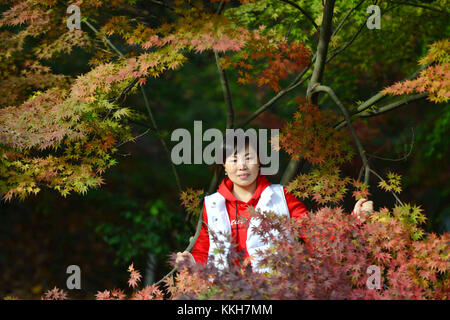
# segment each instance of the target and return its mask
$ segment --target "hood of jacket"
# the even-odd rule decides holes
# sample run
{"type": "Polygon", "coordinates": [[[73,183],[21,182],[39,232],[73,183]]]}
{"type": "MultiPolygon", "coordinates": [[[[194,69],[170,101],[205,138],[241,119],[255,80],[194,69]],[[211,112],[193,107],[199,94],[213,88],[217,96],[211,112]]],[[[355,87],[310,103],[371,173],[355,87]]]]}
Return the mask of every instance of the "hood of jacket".
{"type": "Polygon", "coordinates": [[[227,201],[234,203],[237,201],[238,204],[245,204],[249,205],[253,203],[256,204],[261,194],[267,186],[271,185],[272,183],[268,181],[265,175],[258,174],[257,180],[257,186],[255,191],[251,199],[246,203],[238,199],[232,194],[233,182],[228,178],[230,177],[225,177],[219,186],[218,191],[227,201]]]}

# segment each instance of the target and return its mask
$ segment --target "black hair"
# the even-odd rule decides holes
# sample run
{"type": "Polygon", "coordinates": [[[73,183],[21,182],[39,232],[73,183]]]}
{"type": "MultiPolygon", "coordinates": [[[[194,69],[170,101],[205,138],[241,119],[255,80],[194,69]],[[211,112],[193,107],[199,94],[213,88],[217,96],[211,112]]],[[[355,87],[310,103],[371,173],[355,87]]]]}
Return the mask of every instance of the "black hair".
{"type": "Polygon", "coordinates": [[[259,143],[257,134],[253,135],[253,139],[251,139],[249,135],[244,133],[243,129],[234,129],[234,132],[227,132],[222,143],[222,149],[221,147],[223,163],[218,162],[222,165],[224,164],[227,157],[238,152],[237,148],[240,147],[238,141],[244,138],[244,144],[243,146],[245,149],[250,146],[256,151],[256,153],[258,164],[260,164],[259,153],[259,143]],[[227,136],[229,140],[233,140],[227,144],[227,136]]]}

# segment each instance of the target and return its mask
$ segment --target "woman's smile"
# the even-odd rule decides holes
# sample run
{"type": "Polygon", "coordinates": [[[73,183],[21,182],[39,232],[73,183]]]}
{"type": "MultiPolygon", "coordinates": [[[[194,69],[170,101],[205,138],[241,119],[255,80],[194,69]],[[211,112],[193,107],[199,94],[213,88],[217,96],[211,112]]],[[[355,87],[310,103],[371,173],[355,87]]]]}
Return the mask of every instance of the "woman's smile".
{"type": "Polygon", "coordinates": [[[237,175],[239,178],[244,180],[248,178],[250,175],[249,173],[242,173],[237,175]]]}

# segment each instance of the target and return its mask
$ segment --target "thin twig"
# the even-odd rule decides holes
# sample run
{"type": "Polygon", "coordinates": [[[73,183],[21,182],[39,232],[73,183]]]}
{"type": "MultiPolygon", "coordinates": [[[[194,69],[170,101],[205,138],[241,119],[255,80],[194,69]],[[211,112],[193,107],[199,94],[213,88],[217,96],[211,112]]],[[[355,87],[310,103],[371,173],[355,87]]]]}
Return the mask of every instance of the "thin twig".
{"type": "Polygon", "coordinates": [[[236,126],[242,128],[249,124],[253,120],[273,105],[277,101],[281,98],[286,94],[294,89],[300,85],[310,77],[302,79],[311,66],[313,61],[315,60],[315,55],[311,60],[309,64],[305,66],[301,73],[284,89],[280,91],[266,103],[260,107],[255,111],[247,118],[236,126]]]}
{"type": "Polygon", "coordinates": [[[290,34],[295,21],[301,13],[300,11],[298,14],[297,12],[297,15],[290,24],[288,30],[288,31],[285,36],[286,39],[289,39],[290,34]]]}
{"type": "MultiPolygon", "coordinates": [[[[398,201],[401,206],[404,206],[403,202],[399,199],[397,195],[392,191],[391,192],[396,200],[398,201]]],[[[370,171],[371,172],[376,176],[382,181],[386,181],[383,178],[372,169],[369,169],[370,171]]]]}
{"type": "Polygon", "coordinates": [[[217,51],[215,50],[214,49],[214,54],[218,71],[219,73],[221,85],[224,97],[225,103],[226,103],[227,117],[226,128],[231,129],[229,128],[234,128],[234,112],[231,94],[226,73],[223,69],[220,64],[220,57],[217,51]]]}
{"type": "Polygon", "coordinates": [[[116,148],[117,148],[128,142],[133,141],[133,142],[137,139],[143,136],[149,132],[150,130],[151,129],[147,129],[146,131],[142,133],[137,136],[122,142],[115,146],[113,147],[116,148]]]}
{"type": "Polygon", "coordinates": [[[286,3],[292,6],[300,11],[313,25],[318,32],[320,30],[319,26],[315,23],[314,19],[303,9],[300,6],[293,2],[289,0],[281,0],[281,1],[286,3]]]}
{"type": "MultiPolygon", "coordinates": [[[[208,225],[203,221],[203,213],[201,209],[198,210],[200,210],[196,228],[196,231],[194,235],[190,240],[189,244],[185,250],[186,251],[191,251],[194,246],[194,245],[197,240],[201,230],[202,225],[204,224],[208,225]]],[[[177,271],[177,266],[175,266],[171,271],[158,281],[154,284],[159,285],[165,279],[170,276],[177,271]]]]}
{"type": "Polygon", "coordinates": [[[175,11],[176,10],[172,7],[166,4],[164,1],[150,0],[150,2],[161,6],[171,10],[171,11],[175,11]]]}
{"type": "Polygon", "coordinates": [[[450,15],[450,13],[446,11],[437,9],[432,7],[416,3],[404,2],[392,2],[393,4],[404,5],[417,7],[433,11],[445,14],[446,15],[450,15]]]}
{"type": "Polygon", "coordinates": [[[333,58],[344,50],[349,46],[350,46],[363,30],[365,30],[366,21],[364,21],[360,26],[358,30],[355,34],[344,46],[340,48],[335,50],[326,61],[327,63],[333,59],[333,58]]]}
{"type": "Polygon", "coordinates": [[[341,21],[333,32],[331,36],[332,37],[334,37],[338,32],[341,28],[347,19],[352,13],[355,10],[364,2],[367,0],[362,0],[361,2],[357,4],[354,8],[351,9],[341,21]]]}
{"type": "Polygon", "coordinates": [[[348,127],[351,133],[356,144],[361,158],[365,169],[365,177],[364,182],[368,185],[370,176],[369,171],[370,169],[368,160],[365,154],[365,150],[363,148],[360,140],[356,133],[355,129],[352,125],[349,113],[346,107],[342,103],[331,88],[323,85],[319,85],[312,89],[313,92],[323,91],[329,94],[330,96],[335,102],[341,110],[347,122],[348,127]]]}
{"type": "Polygon", "coordinates": [[[400,158],[394,159],[382,157],[377,156],[373,154],[367,154],[369,158],[368,158],[370,161],[370,158],[374,158],[382,160],[395,162],[396,161],[402,161],[407,159],[411,153],[413,149],[414,141],[414,132],[412,127],[412,139],[410,149],[408,153],[402,157],[400,158]]]}
{"type": "MultiPolygon", "coordinates": [[[[165,151],[169,161],[174,177],[175,176],[177,187],[180,194],[182,192],[182,188],[180,179],[178,173],[174,164],[172,160],[171,159],[171,154],[166,143],[164,139],[161,135],[158,134],[159,139],[165,151]]],[[[144,89],[142,85],[140,85],[141,92],[143,96],[145,105],[151,120],[153,127],[157,130],[155,131],[159,132],[159,130],[154,117],[144,89]]]]}
{"type": "MultiPolygon", "coordinates": [[[[175,177],[178,190],[180,193],[182,190],[182,188],[179,176],[177,172],[176,168],[171,160],[170,152],[164,139],[159,133],[159,130],[149,103],[144,89],[141,83],[140,88],[142,95],[144,99],[144,103],[150,118],[152,125],[155,130],[164,149],[169,159],[169,162],[171,166],[172,171],[175,177]]],[[[110,40],[106,37],[104,37],[105,42],[116,52],[119,56],[124,57],[121,51],[115,47],[110,40]]],[[[93,26],[89,22],[86,18],[81,20],[85,23],[98,35],[99,31],[93,26]]],[[[137,80],[138,79],[134,79],[125,89],[129,90],[133,87],[137,80]]]]}

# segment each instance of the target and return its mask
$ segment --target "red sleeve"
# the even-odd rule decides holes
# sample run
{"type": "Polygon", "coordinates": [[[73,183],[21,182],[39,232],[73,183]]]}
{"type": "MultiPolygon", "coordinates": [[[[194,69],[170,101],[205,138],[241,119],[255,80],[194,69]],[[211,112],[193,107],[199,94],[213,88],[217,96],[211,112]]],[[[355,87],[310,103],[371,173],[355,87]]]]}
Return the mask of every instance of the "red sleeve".
{"type": "Polygon", "coordinates": [[[306,205],[296,198],[293,194],[289,193],[286,189],[286,187],[283,188],[291,219],[292,218],[298,218],[303,215],[308,213],[308,211],[306,207],[306,205]]]}
{"type": "Polygon", "coordinates": [[[203,218],[202,218],[205,223],[202,223],[201,231],[200,232],[196,242],[191,252],[193,256],[195,261],[200,264],[205,265],[207,261],[209,249],[209,238],[207,226],[208,221],[207,218],[207,214],[205,205],[203,202],[203,210],[202,212],[203,218]]]}
{"type": "MultiPolygon", "coordinates": [[[[293,194],[289,193],[286,189],[286,187],[283,188],[285,196],[285,197],[288,207],[291,219],[292,217],[296,219],[303,215],[307,214],[308,212],[306,205],[296,198],[293,194]]],[[[306,236],[302,235],[299,236],[304,240],[306,239],[306,236]]]]}

